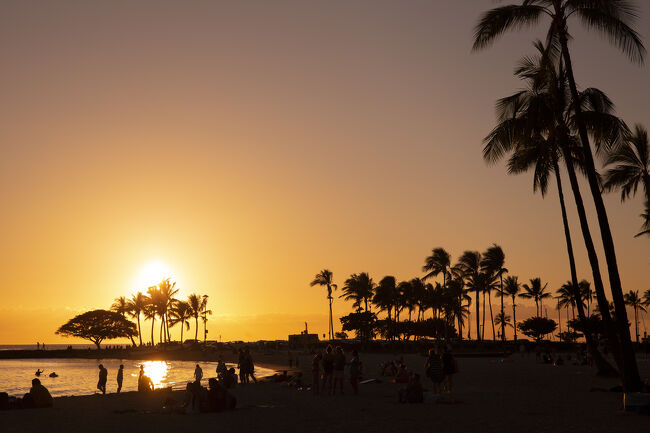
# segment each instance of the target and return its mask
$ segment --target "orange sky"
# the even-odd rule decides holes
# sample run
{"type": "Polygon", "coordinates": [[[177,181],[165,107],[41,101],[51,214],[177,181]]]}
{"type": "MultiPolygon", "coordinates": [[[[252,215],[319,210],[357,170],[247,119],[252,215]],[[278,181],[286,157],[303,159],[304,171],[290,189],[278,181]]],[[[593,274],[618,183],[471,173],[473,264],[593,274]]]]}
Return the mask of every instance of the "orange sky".
{"type": "MultiPolygon", "coordinates": [[[[3,2],[0,8],[0,51],[2,55],[0,118],[0,241],[0,343],[79,342],[54,336],[55,329],[76,312],[109,306],[114,298],[147,288],[133,286],[140,270],[154,259],[165,263],[174,273],[184,296],[194,291],[210,295],[210,338],[255,340],[282,338],[303,328],[305,320],[319,334],[327,331],[327,304],[324,290],[308,286],[315,273],[327,266],[340,284],[350,273],[368,271],[376,281],[389,274],[403,280],[416,277],[430,248],[444,246],[456,258],[466,249],[484,250],[495,241],[505,249],[507,269],[524,280],[539,276],[555,289],[569,277],[558,203],[552,191],[546,199],[533,195],[531,176],[508,177],[502,166],[487,167],[481,159],[481,140],[494,125],[494,101],[520,87],[511,72],[517,59],[532,52],[533,31],[508,36],[484,53],[470,54],[472,28],[481,11],[493,6],[493,1],[336,1],[318,3],[297,1],[179,2],[3,2]]],[[[626,121],[650,124],[650,75],[647,68],[630,64],[598,36],[576,31],[573,45],[578,82],[608,91],[626,121]]],[[[606,197],[625,289],[650,289],[648,240],[632,238],[640,225],[640,198],[621,205],[616,194],[606,197]]],[[[576,224],[572,225],[581,278],[591,279],[576,224]]],[[[642,32],[650,28],[650,8],[643,4],[642,32]]],[[[335,314],[349,313],[351,305],[336,299],[335,314]]]]}

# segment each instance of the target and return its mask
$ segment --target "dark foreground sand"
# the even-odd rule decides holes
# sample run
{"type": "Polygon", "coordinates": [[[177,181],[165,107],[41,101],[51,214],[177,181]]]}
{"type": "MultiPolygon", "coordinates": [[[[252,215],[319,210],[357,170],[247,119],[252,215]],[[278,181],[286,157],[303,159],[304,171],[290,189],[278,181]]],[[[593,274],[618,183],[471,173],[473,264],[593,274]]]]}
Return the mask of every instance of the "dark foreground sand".
{"type": "MultiPolygon", "coordinates": [[[[192,415],[167,414],[159,412],[165,395],[144,397],[135,393],[117,395],[56,398],[54,409],[0,412],[0,433],[58,432],[171,432],[177,433],[210,432],[355,432],[359,433],[384,432],[599,432],[605,433],[650,431],[650,417],[622,412],[622,394],[617,393],[589,392],[590,387],[611,387],[617,380],[597,378],[588,368],[569,365],[555,367],[536,363],[534,357],[524,358],[514,355],[503,362],[489,358],[459,359],[460,372],[455,378],[455,396],[460,402],[456,404],[436,404],[402,405],[396,402],[397,385],[386,382],[363,385],[359,396],[352,396],[349,384],[344,396],[314,396],[307,391],[300,391],[275,383],[265,383],[236,388],[234,392],[239,402],[239,408],[235,412],[192,415]]],[[[367,354],[361,356],[367,376],[376,376],[379,361],[387,359],[386,355],[367,354]]],[[[424,357],[416,355],[406,355],[405,362],[422,374],[424,357]]],[[[649,377],[650,361],[642,357],[639,361],[643,377],[649,377]]],[[[301,356],[300,367],[308,371],[310,357],[301,356]]],[[[173,392],[173,398],[182,400],[182,392],[173,392]]]]}

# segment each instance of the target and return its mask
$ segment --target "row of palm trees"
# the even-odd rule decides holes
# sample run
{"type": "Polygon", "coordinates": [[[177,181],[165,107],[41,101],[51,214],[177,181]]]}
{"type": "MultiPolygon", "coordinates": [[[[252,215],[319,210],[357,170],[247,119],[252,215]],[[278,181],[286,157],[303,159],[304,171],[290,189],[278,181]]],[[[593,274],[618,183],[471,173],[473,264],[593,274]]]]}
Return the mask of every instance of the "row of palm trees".
{"type": "MultiPolygon", "coordinates": [[[[572,243],[561,184],[560,163],[564,165],[568,175],[591,268],[596,298],[609,346],[617,365],[626,391],[639,391],[641,384],[631,340],[625,300],[617,262],[613,237],[602,195],[603,189],[622,188],[622,199],[635,192],[637,185],[641,182],[649,198],[648,154],[647,133],[643,144],[643,128],[637,127],[634,133],[613,112],[613,102],[601,91],[592,87],[579,91],[569,48],[569,18],[576,17],[589,28],[603,33],[634,62],[642,63],[646,52],[640,36],[632,27],[637,16],[637,9],[632,1],[606,0],[593,1],[573,0],[522,0],[517,4],[501,6],[484,13],[476,27],[474,50],[485,49],[506,31],[534,25],[545,19],[550,19],[545,43],[536,42],[537,57],[523,59],[516,69],[516,75],[526,83],[526,88],[497,102],[498,125],[485,140],[484,154],[486,161],[495,162],[509,154],[508,169],[512,174],[534,169],[534,187],[544,194],[549,180],[554,175],[557,184],[571,273],[571,287],[575,296],[580,297],[572,243]],[[610,313],[601,272],[578,181],[578,172],[585,176],[595,205],[597,220],[607,266],[607,272],[615,314],[610,313]],[[605,162],[610,166],[603,185],[595,164],[592,143],[599,154],[607,155],[605,162]]],[[[587,344],[601,373],[612,369],[598,352],[594,339],[586,333],[587,344]]],[[[586,320],[582,303],[575,304],[581,321],[586,320]]],[[[646,208],[645,229],[650,225],[646,208]]]]}
{"type": "MultiPolygon", "coordinates": [[[[352,302],[352,307],[358,312],[370,312],[373,306],[380,312],[386,312],[386,317],[389,322],[399,323],[403,313],[408,313],[408,321],[412,320],[414,312],[418,321],[425,319],[430,310],[432,319],[444,318],[451,326],[455,326],[461,339],[472,301],[475,307],[476,337],[479,341],[485,339],[486,312],[489,311],[493,341],[499,336],[504,342],[506,337],[505,327],[512,326],[516,337],[516,298],[532,299],[535,303],[537,316],[541,316],[543,309],[543,301],[551,296],[541,278],[533,278],[527,283],[520,283],[517,276],[505,275],[509,272],[505,267],[505,254],[499,245],[494,244],[483,253],[476,251],[465,251],[453,266],[450,254],[443,248],[434,248],[430,256],[426,257],[423,269],[424,277],[398,282],[394,276],[385,276],[376,284],[367,272],[353,274],[345,280],[340,297],[352,302]],[[513,324],[504,310],[504,297],[512,298],[513,324]],[[500,313],[493,315],[492,300],[493,291],[500,297],[500,313]],[[442,279],[434,283],[429,282],[433,277],[442,279]],[[495,325],[501,328],[496,332],[495,325]]],[[[317,274],[311,284],[326,287],[330,311],[330,326],[332,326],[332,308],[333,292],[339,288],[333,281],[333,272],[326,269],[317,274]]],[[[467,322],[469,339],[471,334],[471,323],[467,322]]],[[[330,327],[331,336],[335,335],[330,327]]]]}
{"type": "MultiPolygon", "coordinates": [[[[159,342],[167,343],[172,341],[171,328],[180,323],[180,342],[183,342],[183,329],[190,330],[190,323],[194,318],[195,328],[194,340],[198,340],[199,318],[203,322],[204,332],[204,339],[207,335],[207,325],[208,317],[213,312],[207,308],[208,295],[190,294],[186,300],[180,300],[175,298],[179,291],[176,287],[176,283],[167,278],[162,280],[159,284],[148,288],[146,294],[138,292],[129,299],[123,296],[116,298],[110,309],[120,314],[124,317],[128,316],[136,320],[138,332],[139,346],[143,345],[141,325],[141,317],[151,321],[151,337],[150,344],[154,346],[154,327],[157,318],[160,322],[159,329],[159,342]]],[[[136,345],[135,341],[131,338],[133,345],[136,345]]]]}

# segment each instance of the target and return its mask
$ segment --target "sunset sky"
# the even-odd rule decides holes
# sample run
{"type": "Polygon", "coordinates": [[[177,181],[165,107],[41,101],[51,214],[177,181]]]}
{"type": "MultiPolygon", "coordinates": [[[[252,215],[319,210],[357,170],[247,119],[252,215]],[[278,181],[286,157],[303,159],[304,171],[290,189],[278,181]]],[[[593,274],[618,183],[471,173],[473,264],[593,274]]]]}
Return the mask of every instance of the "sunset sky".
{"type": "MultiPolygon", "coordinates": [[[[524,281],[539,276],[554,290],[570,277],[555,184],[545,199],[532,193],[532,175],[508,176],[503,165],[487,166],[482,159],[481,142],[495,124],[494,101],[522,87],[511,73],[517,60],[533,51],[531,41],[544,30],[508,34],[485,52],[471,53],[473,27],[482,12],[494,6],[493,0],[441,1],[198,1],[24,2],[0,2],[0,204],[0,344],[84,342],[54,336],[55,329],[78,312],[109,307],[115,297],[146,290],[147,269],[166,267],[184,296],[193,292],[209,295],[210,339],[245,340],[285,338],[309,325],[311,332],[327,333],[327,302],[324,288],[308,286],[322,268],[331,269],[339,286],[353,272],[368,272],[377,281],[387,274],[402,280],[422,276],[421,267],[433,247],[444,247],[456,258],[466,249],[483,251],[495,242],[503,247],[509,272],[524,281]]],[[[626,122],[650,125],[650,70],[633,64],[601,38],[572,21],[574,62],[579,85],[604,89],[626,122]]],[[[650,244],[648,238],[632,238],[641,225],[641,196],[622,204],[615,192],[606,196],[625,291],[650,289],[650,244]]],[[[592,279],[577,224],[572,225],[580,278],[592,279]]],[[[636,27],[650,37],[650,4],[640,0],[642,17],[636,27]]],[[[351,303],[334,301],[335,329],[340,330],[339,316],[351,312],[351,303]]],[[[521,318],[534,313],[534,303],[522,300],[521,318]]],[[[569,217],[576,223],[575,208],[569,201],[569,217]]]]}

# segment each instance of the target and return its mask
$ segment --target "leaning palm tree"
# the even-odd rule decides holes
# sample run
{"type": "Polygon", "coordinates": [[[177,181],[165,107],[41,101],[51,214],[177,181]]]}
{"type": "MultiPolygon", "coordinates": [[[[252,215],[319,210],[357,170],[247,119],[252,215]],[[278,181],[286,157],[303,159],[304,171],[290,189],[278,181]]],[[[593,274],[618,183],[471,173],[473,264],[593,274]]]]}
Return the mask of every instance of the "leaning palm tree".
{"type": "Polygon", "coordinates": [[[610,168],[605,172],[603,188],[608,191],[616,189],[620,189],[621,193],[621,201],[624,201],[632,195],[636,194],[639,184],[643,187],[646,201],[650,201],[650,147],[647,130],[641,125],[636,124],[633,132],[628,134],[623,144],[613,148],[606,159],[605,166],[610,168]]]}
{"type": "Polygon", "coordinates": [[[425,259],[425,264],[422,269],[423,271],[428,273],[421,279],[425,280],[436,277],[441,273],[443,277],[443,287],[445,287],[448,273],[451,265],[451,255],[443,248],[438,247],[432,250],[432,254],[425,259]]]}
{"type": "Polygon", "coordinates": [[[513,321],[514,341],[517,341],[517,333],[516,310],[516,298],[519,294],[521,289],[521,285],[518,280],[518,276],[508,276],[505,280],[503,291],[506,295],[511,296],[512,304],[513,316],[513,321]]]}
{"type": "MultiPolygon", "coordinates": [[[[521,0],[521,4],[507,5],[490,10],[482,16],[475,30],[474,50],[486,48],[505,32],[536,24],[545,16],[551,20],[547,36],[547,46],[553,46],[560,50],[566,67],[570,93],[573,101],[580,101],[568,43],[571,37],[568,26],[569,19],[574,16],[578,18],[589,28],[599,31],[605,35],[627,55],[630,59],[639,63],[643,62],[646,52],[639,34],[633,29],[632,24],[638,16],[636,7],[632,2],[624,0],[521,0]]],[[[631,342],[626,310],[613,239],[590,144],[587,117],[583,116],[582,107],[575,103],[576,125],[581,144],[581,152],[590,189],[594,202],[607,264],[612,296],[616,310],[615,318],[618,336],[620,340],[620,353],[623,364],[623,383],[625,391],[638,391],[642,388],[634,351],[631,342]]]]}
{"type": "Polygon", "coordinates": [[[641,232],[635,235],[635,237],[638,237],[644,235],[650,235],[650,201],[646,201],[645,204],[645,211],[644,213],[640,215],[644,221],[644,222],[641,228],[641,232]]]}
{"type": "MultiPolygon", "coordinates": [[[[575,201],[581,229],[587,250],[599,304],[607,313],[602,317],[612,354],[620,354],[617,332],[606,307],[608,303],[601,276],[598,258],[592,237],[576,173],[576,166],[582,169],[578,140],[572,132],[572,125],[576,124],[576,115],[568,96],[566,73],[556,51],[536,42],[539,57],[522,59],[515,73],[527,83],[527,88],[499,101],[497,105],[500,123],[485,140],[484,157],[488,162],[495,162],[508,153],[513,152],[508,164],[509,173],[515,174],[534,169],[533,191],[540,190],[545,195],[551,172],[555,175],[573,286],[578,299],[579,286],[559,167],[559,159],[563,161],[566,167],[575,201]]],[[[582,103],[590,120],[590,128],[600,137],[623,137],[625,130],[624,124],[611,114],[612,102],[598,89],[586,89],[580,95],[582,103]]],[[[600,374],[605,375],[613,374],[613,370],[599,354],[595,340],[586,332],[585,339],[600,374]]],[[[581,321],[586,318],[579,304],[578,311],[581,321]]],[[[621,368],[621,356],[615,356],[617,362],[621,368]]]]}
{"type": "MultiPolygon", "coordinates": [[[[125,296],[121,296],[116,298],[110,308],[110,310],[115,312],[119,314],[125,319],[130,310],[130,305],[125,296]]],[[[130,336],[131,342],[134,347],[136,346],[135,340],[134,340],[133,336],[130,336]]]]}
{"type": "Polygon", "coordinates": [[[636,342],[639,343],[638,318],[638,311],[642,311],[645,312],[644,303],[642,299],[639,295],[639,291],[630,290],[629,292],[625,294],[625,300],[626,304],[632,307],[634,312],[636,342]]]}
{"type": "MultiPolygon", "coordinates": [[[[505,255],[501,247],[496,244],[494,244],[483,253],[483,258],[481,262],[481,266],[484,271],[493,275],[500,279],[500,283],[498,291],[500,295],[501,307],[501,317],[504,317],[503,288],[503,275],[509,271],[504,267],[505,261],[505,255]]],[[[502,341],[505,341],[505,328],[506,324],[501,320],[501,337],[502,341]]]]}
{"type": "Polygon", "coordinates": [[[644,292],[643,297],[643,302],[644,306],[650,306],[650,289],[648,289],[644,292]]]}
{"type": "Polygon", "coordinates": [[[329,270],[325,269],[316,275],[314,279],[310,284],[312,287],[316,285],[325,286],[327,289],[327,298],[329,302],[329,322],[328,335],[330,340],[334,338],[333,322],[332,313],[332,301],[333,299],[332,292],[338,288],[333,282],[333,273],[329,270]]]}
{"type": "Polygon", "coordinates": [[[547,284],[542,285],[541,279],[538,277],[536,278],[530,279],[529,284],[523,284],[522,287],[524,292],[519,295],[520,297],[529,299],[533,299],[536,305],[536,316],[540,317],[543,310],[543,299],[551,297],[551,295],[546,292],[547,284]]]}
{"type": "Polygon", "coordinates": [[[140,315],[144,312],[146,307],[149,302],[147,296],[142,294],[141,292],[137,292],[129,301],[129,307],[128,314],[132,317],[137,319],[138,332],[139,340],[139,345],[142,346],[142,335],[140,321],[140,315]]]}
{"type": "Polygon", "coordinates": [[[180,342],[181,346],[183,343],[183,332],[185,327],[189,332],[190,326],[189,321],[192,317],[191,311],[191,307],[187,301],[175,301],[170,310],[169,321],[170,319],[170,328],[177,324],[181,325],[180,342]]]}

